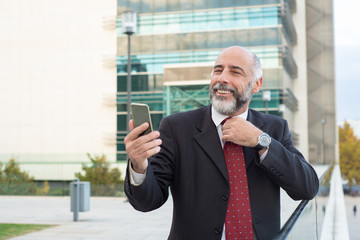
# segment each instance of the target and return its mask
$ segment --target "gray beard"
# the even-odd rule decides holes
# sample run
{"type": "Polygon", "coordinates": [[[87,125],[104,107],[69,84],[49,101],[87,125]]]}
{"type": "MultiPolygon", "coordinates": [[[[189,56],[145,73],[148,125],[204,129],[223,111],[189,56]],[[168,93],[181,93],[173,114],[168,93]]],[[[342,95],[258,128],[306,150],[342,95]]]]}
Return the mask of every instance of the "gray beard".
{"type": "Polygon", "coordinates": [[[235,113],[238,111],[251,99],[252,95],[252,83],[245,89],[245,93],[243,94],[237,91],[237,89],[228,86],[224,84],[218,83],[211,88],[213,89],[209,89],[209,92],[210,100],[215,109],[216,110],[220,113],[224,115],[230,115],[235,113]],[[214,95],[217,90],[227,90],[232,92],[234,97],[229,101],[227,101],[225,97],[218,96],[214,95]]]}

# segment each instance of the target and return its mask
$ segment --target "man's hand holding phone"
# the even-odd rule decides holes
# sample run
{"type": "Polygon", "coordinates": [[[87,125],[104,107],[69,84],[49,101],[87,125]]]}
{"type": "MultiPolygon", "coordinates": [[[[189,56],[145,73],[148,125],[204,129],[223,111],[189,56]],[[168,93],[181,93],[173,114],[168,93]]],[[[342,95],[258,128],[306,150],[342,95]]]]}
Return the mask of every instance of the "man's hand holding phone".
{"type": "MultiPolygon", "coordinates": [[[[148,166],[148,162],[147,158],[156,154],[160,151],[160,146],[162,142],[159,138],[160,134],[158,131],[152,131],[146,134],[142,134],[150,127],[151,121],[150,123],[146,121],[139,126],[135,127],[134,120],[130,120],[129,125],[130,129],[130,133],[125,137],[124,141],[127,153],[131,161],[133,170],[138,173],[145,173],[148,166]]],[[[133,111],[133,118],[137,118],[136,117],[133,111]]]]}

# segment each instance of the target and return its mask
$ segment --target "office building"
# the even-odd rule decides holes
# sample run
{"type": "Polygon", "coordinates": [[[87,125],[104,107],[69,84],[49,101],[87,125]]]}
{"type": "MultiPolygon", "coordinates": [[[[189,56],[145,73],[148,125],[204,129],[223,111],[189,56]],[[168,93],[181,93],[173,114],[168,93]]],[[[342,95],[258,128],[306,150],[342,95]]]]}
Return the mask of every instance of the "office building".
{"type": "Polygon", "coordinates": [[[285,0],[225,0],[221,1],[205,0],[114,0],[48,1],[44,0],[26,1],[3,0],[0,6],[0,57],[1,67],[0,109],[2,113],[0,120],[0,161],[5,164],[12,156],[20,163],[20,167],[38,180],[68,181],[74,179],[74,173],[80,171],[83,163],[90,164],[87,154],[96,155],[106,154],[108,160],[123,171],[126,164],[126,156],[123,141],[126,134],[127,96],[126,82],[127,74],[127,36],[121,32],[121,14],[129,9],[137,12],[137,32],[131,36],[132,102],[147,103],[150,107],[154,129],[158,128],[161,118],[170,114],[195,108],[209,104],[208,89],[213,63],[221,50],[232,45],[241,45],[248,48],[259,57],[264,69],[264,84],[261,92],[255,94],[250,107],[284,117],[288,121],[295,145],[313,163],[328,163],[337,158],[336,119],[334,65],[333,16],[332,1],[318,0],[313,1],[285,0]]]}
{"type": "MultiPolygon", "coordinates": [[[[161,118],[173,113],[192,109],[209,104],[208,87],[212,66],[218,54],[223,48],[233,45],[239,45],[247,47],[259,57],[264,69],[264,84],[261,92],[255,95],[250,106],[258,110],[281,116],[287,119],[296,146],[314,163],[323,162],[324,150],[326,148],[327,163],[334,159],[336,142],[335,111],[334,82],[334,70],[332,15],[332,2],[326,1],[265,0],[259,1],[208,1],[202,0],[182,1],[118,0],[118,16],[124,11],[131,10],[138,13],[138,32],[132,36],[131,52],[132,62],[131,66],[132,78],[132,101],[147,103],[152,111],[153,124],[157,127],[161,118]],[[322,138],[322,130],[327,132],[326,139],[322,138]],[[325,30],[320,28],[326,24],[325,30]],[[326,124],[321,122],[326,118],[326,124]],[[318,91],[323,93],[320,97],[318,91]]],[[[117,109],[118,115],[117,124],[117,159],[123,159],[125,155],[122,141],[126,133],[126,105],[127,45],[126,36],[120,31],[121,19],[118,19],[117,76],[117,109]]]]}

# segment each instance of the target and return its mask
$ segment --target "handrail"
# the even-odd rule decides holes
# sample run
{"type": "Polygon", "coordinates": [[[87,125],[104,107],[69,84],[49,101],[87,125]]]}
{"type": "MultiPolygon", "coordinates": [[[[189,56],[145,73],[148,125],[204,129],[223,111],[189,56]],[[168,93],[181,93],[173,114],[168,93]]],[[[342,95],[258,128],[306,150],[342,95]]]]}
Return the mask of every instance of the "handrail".
{"type": "Polygon", "coordinates": [[[308,204],[309,200],[302,200],[298,206],[294,211],[282,228],[280,231],[273,240],[281,240],[285,239],[292,229],[292,228],[295,224],[302,213],[307,204],[308,204]]]}
{"type": "MultiPolygon", "coordinates": [[[[274,240],[283,240],[287,238],[288,234],[289,234],[296,223],[298,219],[301,215],[306,206],[309,202],[309,200],[302,200],[300,203],[286,222],[279,232],[273,239],[274,240]]],[[[320,184],[321,183],[327,174],[330,172],[334,165],[334,160],[327,169],[322,175],[319,179],[320,184]]]]}

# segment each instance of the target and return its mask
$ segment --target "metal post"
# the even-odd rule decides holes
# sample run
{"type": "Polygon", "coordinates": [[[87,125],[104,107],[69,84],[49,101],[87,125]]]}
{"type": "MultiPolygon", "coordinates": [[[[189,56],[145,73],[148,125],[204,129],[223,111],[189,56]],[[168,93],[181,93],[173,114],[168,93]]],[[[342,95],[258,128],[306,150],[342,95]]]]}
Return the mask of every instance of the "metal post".
{"type": "Polygon", "coordinates": [[[326,161],[325,156],[325,130],[326,118],[323,118],[321,122],[322,126],[322,145],[323,159],[323,163],[324,165],[326,161]]]}
{"type": "Polygon", "coordinates": [[[76,179],[74,182],[74,191],[75,195],[74,204],[74,208],[73,221],[76,221],[76,223],[79,219],[79,215],[80,193],[80,183],[79,179],[76,179]]]}
{"type": "Polygon", "coordinates": [[[267,115],[269,111],[268,110],[268,104],[270,100],[271,102],[271,91],[269,90],[265,91],[263,91],[262,94],[262,99],[265,103],[265,112],[267,115]]]}
{"type": "MultiPolygon", "coordinates": [[[[135,33],[137,28],[137,13],[130,10],[122,13],[122,31],[123,33],[128,35],[128,53],[127,74],[127,121],[126,125],[127,133],[131,132],[130,131],[129,124],[131,117],[130,104],[131,106],[131,52],[131,35],[135,33]]],[[[128,155],[127,158],[128,160],[128,155]]]]}
{"type": "Polygon", "coordinates": [[[130,131],[129,126],[129,124],[128,124],[131,118],[130,106],[131,104],[131,86],[132,88],[131,81],[131,54],[130,56],[131,50],[131,33],[128,33],[128,54],[127,73],[127,133],[131,132],[130,131]]]}
{"type": "Polygon", "coordinates": [[[268,102],[269,101],[265,100],[265,113],[268,114],[268,102]]]}

